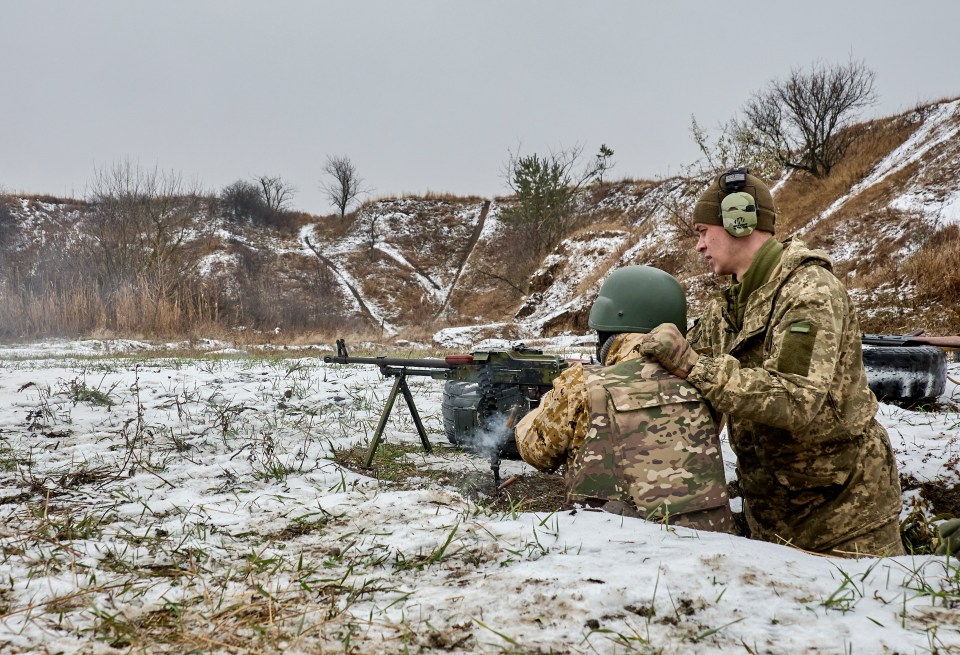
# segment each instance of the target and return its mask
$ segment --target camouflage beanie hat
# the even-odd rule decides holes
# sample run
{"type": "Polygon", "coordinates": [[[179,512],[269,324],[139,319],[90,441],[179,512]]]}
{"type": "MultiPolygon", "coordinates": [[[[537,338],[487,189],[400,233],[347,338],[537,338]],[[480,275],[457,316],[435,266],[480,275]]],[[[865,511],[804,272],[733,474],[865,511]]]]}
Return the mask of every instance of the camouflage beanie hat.
{"type": "MultiPolygon", "coordinates": [[[[715,178],[710,186],[699,197],[693,211],[693,223],[699,223],[711,225],[723,225],[721,214],[721,201],[734,190],[723,189],[721,180],[726,173],[722,173],[715,178]]],[[[757,230],[774,233],[776,212],[770,191],[766,184],[754,175],[747,173],[745,185],[740,190],[750,194],[755,199],[757,207],[757,230]]]]}

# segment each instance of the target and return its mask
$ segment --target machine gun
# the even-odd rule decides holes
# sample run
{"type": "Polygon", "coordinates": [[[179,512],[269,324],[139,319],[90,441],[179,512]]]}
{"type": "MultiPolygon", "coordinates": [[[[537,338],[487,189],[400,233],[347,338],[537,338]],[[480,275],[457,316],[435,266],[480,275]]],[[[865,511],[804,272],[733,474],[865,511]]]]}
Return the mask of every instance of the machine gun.
{"type": "Polygon", "coordinates": [[[337,339],[337,356],[324,356],[324,363],[376,365],[383,376],[396,378],[381,415],[364,462],[365,469],[370,467],[398,393],[403,395],[425,451],[431,452],[432,448],[406,381],[406,376],[423,376],[446,381],[443,396],[442,410],[445,435],[451,443],[488,456],[496,490],[500,487],[499,469],[502,455],[517,453],[513,429],[521,417],[538,405],[542,394],[551,388],[553,380],[569,363],[558,355],[548,355],[520,344],[509,350],[494,349],[434,358],[351,357],[343,339],[337,339]]]}
{"type": "MultiPolygon", "coordinates": [[[[364,462],[364,468],[370,468],[398,393],[403,394],[425,451],[430,453],[432,449],[406,380],[406,376],[421,376],[445,381],[441,408],[445,435],[454,445],[489,457],[496,490],[501,488],[499,470],[502,455],[517,456],[514,428],[517,422],[540,402],[542,395],[552,387],[552,382],[571,362],[519,344],[508,350],[486,350],[437,358],[350,357],[343,339],[337,339],[337,356],[324,356],[325,363],[375,365],[385,377],[395,378],[364,462]]],[[[908,335],[863,334],[864,361],[870,387],[880,400],[910,405],[934,399],[943,392],[946,379],[946,350],[960,349],[960,337],[926,337],[913,333],[908,335]]]]}

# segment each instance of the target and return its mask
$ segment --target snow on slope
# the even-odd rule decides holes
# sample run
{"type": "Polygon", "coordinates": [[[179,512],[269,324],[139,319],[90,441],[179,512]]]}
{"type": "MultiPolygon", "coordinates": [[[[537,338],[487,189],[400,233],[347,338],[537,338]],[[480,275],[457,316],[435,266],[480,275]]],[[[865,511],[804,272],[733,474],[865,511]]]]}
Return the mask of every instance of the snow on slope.
{"type": "MultiPolygon", "coordinates": [[[[900,146],[888,155],[860,182],[853,187],[849,193],[838,199],[805,227],[806,231],[835,213],[852,198],[885,180],[896,173],[915,163],[922,163],[924,167],[934,167],[943,164],[944,160],[957,160],[960,155],[960,99],[932,106],[928,111],[916,113],[915,120],[922,122],[914,133],[900,146]]],[[[957,222],[960,218],[958,207],[960,192],[952,188],[946,197],[931,188],[909,186],[905,192],[887,205],[893,208],[917,212],[938,221],[957,222]]],[[[922,168],[913,181],[922,177],[922,168]]]]}
{"type": "Polygon", "coordinates": [[[446,295],[445,289],[441,288],[438,284],[428,277],[424,275],[406,259],[404,255],[395,247],[387,243],[378,243],[376,249],[386,254],[397,262],[400,266],[410,269],[424,290],[432,296],[438,301],[442,301],[446,295]]]}
{"type": "MultiPolygon", "coordinates": [[[[631,231],[617,230],[585,231],[565,240],[547,257],[531,279],[532,292],[517,311],[514,322],[503,326],[529,339],[551,335],[566,329],[566,325],[587,312],[602,282],[613,269],[630,264],[655,264],[674,247],[678,225],[677,214],[700,190],[703,180],[686,180],[672,179],[659,184],[652,182],[614,186],[591,211],[600,214],[611,212],[633,227],[631,231]]],[[[440,344],[456,342],[462,331],[448,329],[438,332],[434,339],[440,344]]],[[[489,334],[493,326],[486,326],[480,333],[489,334]]]]}
{"type": "MultiPolygon", "coordinates": [[[[532,276],[531,287],[539,290],[531,294],[517,313],[516,317],[533,326],[542,326],[558,316],[581,307],[585,297],[590,296],[583,287],[592,278],[596,279],[598,272],[609,268],[630,236],[626,231],[607,230],[602,232],[588,232],[565,240],[549,255],[545,258],[540,269],[532,276]]],[[[597,287],[598,283],[594,281],[590,288],[597,287]]]]}
{"type": "Polygon", "coordinates": [[[379,320],[395,326],[404,318],[420,320],[436,311],[447,297],[462,259],[467,256],[470,237],[480,218],[483,202],[473,198],[451,199],[386,198],[374,201],[360,209],[356,219],[346,235],[334,241],[323,244],[323,252],[364,296],[364,302],[375,308],[379,320]],[[412,316],[403,317],[398,314],[402,304],[389,295],[402,289],[407,299],[419,296],[420,304],[412,316]],[[371,277],[375,272],[383,284],[375,284],[371,277]],[[374,261],[369,255],[370,251],[383,255],[374,261]],[[357,273],[363,265],[369,269],[357,273]]]}

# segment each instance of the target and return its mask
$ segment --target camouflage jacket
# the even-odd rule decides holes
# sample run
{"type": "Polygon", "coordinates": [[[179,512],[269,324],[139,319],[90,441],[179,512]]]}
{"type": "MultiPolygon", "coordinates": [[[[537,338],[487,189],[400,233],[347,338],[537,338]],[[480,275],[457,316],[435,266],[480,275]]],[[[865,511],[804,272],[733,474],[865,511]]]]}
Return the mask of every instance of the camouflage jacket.
{"type": "Polygon", "coordinates": [[[517,447],[525,460],[540,469],[551,471],[566,463],[567,501],[613,501],[617,512],[702,529],[735,531],[730,510],[716,425],[705,402],[695,388],[664,370],[658,363],[639,354],[640,334],[619,335],[607,356],[608,366],[575,366],[560,375],[539,406],[517,425],[517,447]]]}
{"type": "Polygon", "coordinates": [[[788,242],[768,281],[748,297],[741,331],[734,329],[725,297],[712,302],[687,337],[701,356],[688,378],[720,413],[727,415],[731,446],[736,454],[747,522],[754,538],[791,544],[811,551],[825,551],[835,544],[855,538],[897,518],[902,501],[895,461],[887,434],[875,419],[878,403],[868,387],[863,364],[859,324],[844,286],[831,272],[832,264],[825,252],[808,250],[800,242],[788,242]]]}

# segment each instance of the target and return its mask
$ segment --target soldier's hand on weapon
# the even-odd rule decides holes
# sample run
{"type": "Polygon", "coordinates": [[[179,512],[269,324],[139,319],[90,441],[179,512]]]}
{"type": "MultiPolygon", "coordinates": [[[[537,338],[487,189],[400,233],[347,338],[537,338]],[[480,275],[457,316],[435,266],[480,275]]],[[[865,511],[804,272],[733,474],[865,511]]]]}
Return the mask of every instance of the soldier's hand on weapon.
{"type": "Polygon", "coordinates": [[[939,526],[940,540],[940,544],[935,554],[942,555],[960,556],[960,519],[952,519],[943,523],[939,526]]]}
{"type": "Polygon", "coordinates": [[[641,347],[642,353],[656,359],[671,373],[681,378],[686,378],[700,357],[673,323],[664,323],[653,329],[642,338],[641,347]]]}

